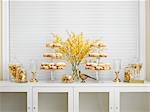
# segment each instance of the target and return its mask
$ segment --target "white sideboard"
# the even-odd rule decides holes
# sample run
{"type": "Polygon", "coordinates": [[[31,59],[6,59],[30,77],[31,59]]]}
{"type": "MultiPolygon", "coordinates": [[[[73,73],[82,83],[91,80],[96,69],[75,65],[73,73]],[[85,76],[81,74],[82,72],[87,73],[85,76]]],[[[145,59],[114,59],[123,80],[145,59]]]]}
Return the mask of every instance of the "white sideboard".
{"type": "Polygon", "coordinates": [[[0,81],[0,112],[150,112],[150,82],[146,82],[143,84],[137,84],[119,83],[119,84],[111,82],[97,83],[92,82],[86,83],[80,83],[78,82],[70,84],[66,84],[58,82],[49,82],[27,83],[18,83],[6,81],[0,81]]]}

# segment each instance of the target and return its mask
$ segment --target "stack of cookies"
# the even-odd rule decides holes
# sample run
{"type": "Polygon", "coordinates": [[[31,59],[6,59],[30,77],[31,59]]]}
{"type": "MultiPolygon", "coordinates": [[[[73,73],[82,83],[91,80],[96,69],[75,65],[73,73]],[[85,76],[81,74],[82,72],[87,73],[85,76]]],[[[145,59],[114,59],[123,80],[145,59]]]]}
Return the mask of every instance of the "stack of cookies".
{"type": "Polygon", "coordinates": [[[111,70],[111,64],[107,63],[102,64],[104,63],[99,64],[95,63],[87,63],[85,67],[86,69],[93,70],[111,70]]]}
{"type": "Polygon", "coordinates": [[[101,53],[89,53],[89,55],[87,56],[91,57],[104,58],[108,57],[107,56],[107,54],[101,53]]]}
{"type": "Polygon", "coordinates": [[[62,58],[63,55],[60,53],[45,53],[44,52],[43,57],[49,57],[54,59],[58,59],[62,58]]]}
{"type": "Polygon", "coordinates": [[[93,44],[90,45],[93,47],[107,47],[107,45],[101,41],[93,44]]]}
{"type": "Polygon", "coordinates": [[[44,70],[60,70],[65,69],[66,65],[64,62],[59,62],[57,63],[42,63],[41,65],[41,69],[44,70]]]}

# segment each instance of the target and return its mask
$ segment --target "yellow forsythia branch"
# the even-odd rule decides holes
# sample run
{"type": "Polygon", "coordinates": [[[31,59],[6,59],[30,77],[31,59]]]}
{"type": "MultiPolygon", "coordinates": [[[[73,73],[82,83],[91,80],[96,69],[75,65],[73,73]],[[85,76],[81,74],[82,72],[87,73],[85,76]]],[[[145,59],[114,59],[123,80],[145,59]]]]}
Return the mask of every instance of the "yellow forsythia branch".
{"type": "Polygon", "coordinates": [[[63,54],[64,58],[65,59],[71,63],[72,64],[74,64],[76,62],[77,64],[81,64],[80,63],[87,54],[93,50],[91,45],[97,42],[99,40],[95,40],[91,42],[90,41],[85,39],[83,35],[83,33],[77,34],[76,34],[72,32],[68,34],[70,35],[69,36],[67,40],[63,41],[62,42],[62,38],[58,35],[53,33],[54,41],[52,42],[57,43],[61,43],[62,45],[61,47],[57,48],[57,51],[63,54]]]}

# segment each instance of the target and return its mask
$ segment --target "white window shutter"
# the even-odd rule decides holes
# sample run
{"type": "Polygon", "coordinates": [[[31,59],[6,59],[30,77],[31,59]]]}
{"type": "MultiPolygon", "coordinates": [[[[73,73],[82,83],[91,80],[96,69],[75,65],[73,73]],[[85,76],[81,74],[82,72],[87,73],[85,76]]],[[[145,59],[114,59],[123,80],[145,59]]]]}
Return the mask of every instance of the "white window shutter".
{"type": "MultiPolygon", "coordinates": [[[[29,59],[35,58],[40,60],[40,62],[44,61],[48,61],[42,57],[43,53],[50,51],[50,50],[45,48],[45,43],[52,38],[51,33],[53,32],[57,33],[61,35],[65,38],[67,35],[66,31],[72,31],[78,33],[83,32],[85,36],[90,39],[95,38],[101,37],[108,46],[108,50],[106,51],[109,55],[108,60],[115,57],[119,57],[125,59],[133,57],[137,57],[138,51],[139,26],[139,19],[138,15],[139,11],[138,2],[136,1],[91,1],[87,2],[83,1],[73,1],[75,2],[67,1],[36,1],[11,1],[10,4],[10,60],[13,61],[13,57],[17,57],[26,67],[29,63],[29,59]]],[[[49,72],[39,71],[40,76],[38,74],[39,79],[47,79],[49,76],[49,72]]],[[[107,72],[106,77],[112,78],[113,76],[111,72],[107,72]]],[[[56,72],[57,77],[60,77],[59,72],[56,72]]],[[[63,73],[67,73],[64,70],[63,73]]]]}

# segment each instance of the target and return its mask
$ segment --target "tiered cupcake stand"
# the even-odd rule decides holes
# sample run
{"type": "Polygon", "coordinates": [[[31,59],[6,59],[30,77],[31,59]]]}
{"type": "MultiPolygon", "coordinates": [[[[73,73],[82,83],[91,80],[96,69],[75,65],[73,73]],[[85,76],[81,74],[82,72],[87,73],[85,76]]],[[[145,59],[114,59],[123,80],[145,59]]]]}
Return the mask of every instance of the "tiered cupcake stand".
{"type": "MultiPolygon", "coordinates": [[[[57,53],[55,49],[54,52],[44,53],[43,56],[44,58],[48,58],[50,61],[51,62],[43,63],[41,65],[41,70],[43,70],[48,71],[46,70],[50,71],[50,80],[55,80],[55,78],[54,71],[58,70],[62,70],[65,69],[66,65],[64,62],[55,62],[53,61],[59,59],[59,61],[62,57],[62,54],[58,52],[57,53]]],[[[61,45],[60,43],[56,43],[52,42],[54,43],[47,43],[46,46],[47,48],[56,49],[62,46],[61,45]]]]}
{"type": "Polygon", "coordinates": [[[96,48],[96,52],[92,53],[94,52],[88,54],[88,57],[95,58],[96,58],[96,61],[94,62],[87,62],[85,67],[86,69],[96,71],[96,77],[97,81],[99,81],[103,82],[103,76],[101,76],[101,79],[100,76],[101,75],[103,75],[99,73],[102,71],[111,70],[111,64],[109,63],[104,63],[102,62],[102,58],[107,58],[108,55],[103,53],[103,52],[106,48],[108,46],[101,41],[98,42],[98,43],[91,45],[91,46],[96,48]]]}

